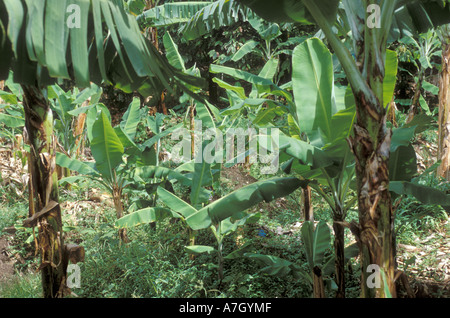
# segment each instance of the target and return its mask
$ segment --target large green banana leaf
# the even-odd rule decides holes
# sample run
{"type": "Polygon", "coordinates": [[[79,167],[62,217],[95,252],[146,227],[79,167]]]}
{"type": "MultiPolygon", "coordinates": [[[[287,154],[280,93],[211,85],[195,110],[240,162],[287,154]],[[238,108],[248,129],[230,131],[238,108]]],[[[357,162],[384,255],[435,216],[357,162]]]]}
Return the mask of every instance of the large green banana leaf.
{"type": "Polygon", "coordinates": [[[22,127],[25,125],[25,121],[23,117],[16,116],[8,114],[2,113],[0,113],[0,122],[5,124],[7,127],[14,128],[22,127]]]}
{"type": "Polygon", "coordinates": [[[314,224],[310,221],[306,221],[303,225],[301,229],[301,235],[306,253],[306,257],[308,261],[309,266],[312,271],[315,266],[321,266],[325,256],[325,252],[330,248],[331,244],[331,234],[327,224],[323,221],[320,221],[314,229],[314,224]]]}
{"type": "MultiPolygon", "coordinates": [[[[311,169],[324,168],[328,166],[334,161],[344,160],[349,150],[346,139],[351,133],[356,114],[355,98],[350,87],[340,89],[334,85],[331,53],[319,39],[312,38],[297,46],[293,55],[293,82],[296,112],[298,117],[297,126],[306,133],[312,145],[307,147],[302,141],[289,139],[291,145],[286,149],[287,153],[300,160],[303,165],[309,165],[311,169]],[[344,96],[337,94],[340,90],[345,92],[344,96]]],[[[387,50],[385,80],[383,84],[383,96],[385,100],[391,100],[394,92],[397,74],[397,56],[395,52],[387,50]]],[[[319,179],[319,175],[301,167],[289,166],[289,170],[294,167],[294,171],[300,171],[303,176],[314,176],[319,179]]]]}
{"type": "Polygon", "coordinates": [[[124,114],[121,121],[120,126],[123,130],[125,134],[129,137],[131,141],[135,138],[136,133],[138,124],[139,124],[141,118],[140,105],[140,101],[138,98],[134,98],[130,104],[127,110],[124,114]]]}
{"type": "Polygon", "coordinates": [[[409,35],[409,36],[425,32],[440,25],[450,23],[450,0],[398,0],[394,16],[390,34],[390,40],[394,41],[409,35]]]}
{"type": "MultiPolygon", "coordinates": [[[[304,186],[308,183],[295,178],[275,178],[267,180],[261,181],[239,189],[204,207],[198,210],[191,205],[187,203],[163,188],[159,187],[157,191],[158,195],[171,210],[160,208],[148,208],[136,211],[120,219],[116,222],[116,226],[121,227],[129,227],[145,223],[154,222],[171,215],[178,218],[184,218],[189,226],[194,230],[198,230],[208,228],[213,223],[219,223],[263,201],[268,202],[280,197],[285,196],[296,190],[299,186],[304,186]]],[[[229,221],[225,221],[224,225],[226,228],[224,233],[230,231],[234,227],[253,219],[252,214],[236,223],[229,221]]]]}
{"type": "Polygon", "coordinates": [[[103,177],[109,180],[113,179],[115,170],[122,161],[122,159],[124,152],[124,148],[119,138],[112,127],[107,115],[102,111],[98,119],[94,123],[92,131],[93,137],[91,141],[91,148],[92,154],[96,162],[96,167],[103,177]]]}
{"type": "MultiPolygon", "coordinates": [[[[339,101],[335,93],[333,68],[332,55],[326,46],[316,37],[305,41],[294,49],[293,58],[293,86],[298,124],[301,130],[307,134],[312,144],[319,147],[349,136],[356,111],[354,104],[354,98],[349,88],[345,92],[346,108],[339,111],[336,106],[339,101]]],[[[383,83],[383,94],[384,104],[388,105],[393,96],[397,77],[398,61],[396,52],[388,50],[386,55],[385,76],[383,83]]]]}
{"type": "Polygon", "coordinates": [[[64,154],[57,152],[56,155],[56,164],[60,166],[61,167],[68,168],[72,171],[76,171],[78,173],[82,175],[93,176],[99,176],[98,172],[95,168],[93,163],[89,162],[83,162],[77,159],[71,158],[67,156],[64,154]]]}
{"type": "Polygon", "coordinates": [[[152,223],[157,221],[161,221],[163,219],[167,217],[171,217],[180,218],[177,214],[168,209],[159,207],[150,207],[142,209],[126,215],[119,219],[115,222],[115,226],[119,228],[129,228],[144,224],[152,223]]]}
{"type": "Polygon", "coordinates": [[[248,17],[252,17],[253,15],[252,11],[233,0],[218,0],[203,8],[196,13],[193,18],[188,21],[182,28],[183,37],[188,40],[192,40],[210,32],[211,30],[216,28],[230,25],[239,21],[246,21],[248,17]]]}
{"type": "Polygon", "coordinates": [[[254,85],[258,91],[262,91],[285,98],[288,102],[292,102],[292,95],[282,88],[274,84],[271,79],[270,79],[256,75],[237,69],[220,65],[210,64],[210,73],[221,73],[226,74],[233,77],[237,79],[246,81],[254,85]]]}
{"type": "MultiPolygon", "coordinates": [[[[408,1],[394,0],[381,2],[383,8],[380,13],[381,28],[372,28],[370,32],[364,32],[366,28],[365,18],[369,16],[366,11],[369,1],[357,2],[364,5],[355,5],[355,1],[342,0],[345,10],[338,10],[342,1],[337,0],[317,1],[311,0],[303,0],[299,1],[293,0],[274,1],[268,0],[236,0],[248,6],[258,14],[269,21],[276,22],[296,22],[304,24],[312,21],[311,14],[316,18],[315,23],[321,27],[347,75],[348,80],[355,94],[362,94],[374,105],[379,105],[382,97],[379,91],[373,93],[366,80],[365,75],[370,71],[365,68],[369,67],[368,58],[377,63],[377,67],[383,72],[384,68],[382,61],[384,57],[386,44],[393,26],[401,30],[406,30],[414,24],[415,31],[422,32],[431,27],[435,27],[450,22],[450,0],[422,0],[408,1]],[[353,43],[356,58],[363,70],[361,71],[355,62],[350,51],[342,42],[333,30],[338,13],[345,13],[352,33],[353,43]],[[366,40],[374,46],[371,55],[367,54],[369,50],[364,50],[366,40]],[[405,24],[395,23],[395,19],[405,24]],[[408,10],[402,10],[406,6],[408,10]],[[403,16],[398,13],[402,12],[403,16]]],[[[391,101],[383,101],[383,106],[391,101]]]]}
{"type": "Polygon", "coordinates": [[[148,165],[150,166],[144,166],[135,168],[132,174],[134,181],[138,183],[145,183],[149,180],[154,179],[160,179],[177,180],[181,184],[185,186],[191,186],[192,180],[187,177],[179,172],[166,167],[158,166],[154,166],[148,165]]]}
{"type": "Polygon", "coordinates": [[[5,79],[11,69],[14,73],[14,81],[21,84],[46,86],[55,83],[57,78],[74,79],[78,87],[88,87],[90,82],[111,84],[127,92],[137,90],[146,96],[164,88],[171,89],[170,81],[173,79],[177,81],[181,80],[198,87],[204,84],[201,79],[189,76],[175,69],[167,61],[142,34],[134,16],[125,12],[122,1],[118,0],[0,0],[0,80],[5,79]]]}
{"type": "Polygon", "coordinates": [[[198,211],[194,207],[178,197],[174,194],[161,187],[158,187],[157,192],[158,196],[169,208],[177,213],[178,213],[184,218],[186,218],[198,211]]]}
{"type": "Polygon", "coordinates": [[[414,196],[421,202],[425,204],[438,204],[444,206],[450,206],[450,195],[444,192],[437,189],[422,185],[413,182],[403,181],[392,181],[389,186],[389,190],[401,195],[405,194],[414,196]]]}
{"type": "Polygon", "coordinates": [[[157,27],[160,26],[167,26],[176,24],[180,24],[180,34],[187,40],[193,40],[207,34],[212,30],[217,28],[231,25],[239,21],[247,21],[249,18],[256,17],[253,11],[241,5],[236,0],[218,0],[216,1],[188,1],[172,3],[166,3],[148,10],[139,15],[137,19],[140,25],[157,27]]]}
{"type": "MultiPolygon", "coordinates": [[[[395,8],[391,30],[391,39],[397,39],[407,35],[424,32],[432,28],[443,24],[450,23],[450,0],[391,0],[395,2],[395,8]]],[[[307,24],[314,22],[314,20],[304,5],[304,1],[296,0],[282,0],[278,1],[266,0],[235,0],[249,7],[266,20],[274,22],[297,22],[307,24]]],[[[328,20],[332,25],[335,20],[341,0],[326,0],[315,2],[321,11],[324,18],[328,20]]],[[[361,1],[348,1],[351,5],[356,4],[352,10],[357,10],[365,13],[365,8],[362,8],[361,1]]]]}
{"type": "Polygon", "coordinates": [[[254,253],[245,253],[244,256],[250,259],[254,260],[262,266],[263,266],[260,271],[272,276],[284,277],[289,274],[291,274],[296,278],[300,279],[304,279],[312,284],[312,280],[307,272],[303,270],[301,266],[285,259],[276,256],[270,255],[266,255],[254,253]]]}
{"type": "Polygon", "coordinates": [[[174,66],[176,68],[184,72],[186,72],[185,63],[181,55],[178,50],[178,46],[176,44],[173,40],[169,32],[166,32],[163,37],[163,41],[165,49],[166,49],[166,56],[170,64],[174,66]]]}
{"type": "Polygon", "coordinates": [[[285,196],[291,193],[301,186],[306,186],[307,182],[294,178],[271,178],[271,179],[260,181],[241,188],[227,195],[199,210],[186,219],[187,223],[192,229],[197,230],[209,227],[213,222],[217,223],[225,219],[249,208],[263,201],[269,202],[277,198],[285,196]]]}
{"type": "Polygon", "coordinates": [[[334,97],[334,90],[333,92],[334,81],[332,54],[319,38],[313,38],[307,40],[295,48],[293,54],[293,73],[292,77],[293,87],[293,92],[296,106],[297,122],[301,130],[307,134],[312,144],[319,147],[332,140],[332,137],[334,133],[331,124],[331,118],[334,111],[332,101],[334,97]]]}
{"type": "Polygon", "coordinates": [[[308,143],[304,141],[291,137],[280,134],[279,138],[280,142],[280,150],[286,153],[290,156],[295,158],[299,160],[301,164],[310,166],[312,170],[313,169],[318,169],[327,167],[333,164],[333,158],[329,157],[323,150],[308,143]]]}
{"type": "Polygon", "coordinates": [[[194,171],[192,177],[192,184],[190,194],[190,201],[193,206],[198,209],[202,203],[207,203],[210,195],[210,191],[204,188],[206,186],[212,184],[211,164],[207,163],[206,160],[202,160],[202,162],[194,162],[194,171]]]}

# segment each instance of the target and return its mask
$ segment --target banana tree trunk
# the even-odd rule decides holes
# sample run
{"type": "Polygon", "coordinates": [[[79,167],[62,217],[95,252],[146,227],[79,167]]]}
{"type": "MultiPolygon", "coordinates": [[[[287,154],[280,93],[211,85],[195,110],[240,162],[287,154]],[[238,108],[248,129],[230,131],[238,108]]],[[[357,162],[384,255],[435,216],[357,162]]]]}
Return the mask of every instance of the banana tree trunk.
{"type": "Polygon", "coordinates": [[[218,252],[218,274],[219,284],[221,284],[224,278],[224,265],[223,248],[222,243],[219,243],[218,252]]]}
{"type": "MultiPolygon", "coordinates": [[[[75,156],[75,158],[79,159],[80,155],[84,153],[84,142],[83,133],[85,126],[87,115],[86,113],[83,113],[78,116],[76,120],[74,132],[75,142],[76,151],[75,156]]],[[[85,103],[81,106],[88,106],[88,103],[85,103]]]]}
{"type": "MultiPolygon", "coordinates": [[[[113,201],[115,208],[117,220],[123,217],[123,208],[122,197],[122,193],[121,189],[115,188],[117,189],[113,189],[113,201]]],[[[127,234],[126,228],[121,228],[118,233],[120,238],[122,242],[126,243],[130,242],[130,241],[127,234]]]]}
{"type": "MultiPolygon", "coordinates": [[[[450,180],[450,31],[448,37],[443,41],[442,54],[442,70],[440,76],[439,106],[439,143],[438,158],[443,161],[438,169],[438,174],[448,180],[450,180]]],[[[450,30],[450,26],[447,28],[450,30]]]]}
{"type": "Polygon", "coordinates": [[[416,84],[415,91],[410,108],[408,112],[408,117],[407,115],[406,123],[407,123],[411,122],[414,118],[414,116],[418,114],[420,107],[420,102],[421,90],[422,88],[425,75],[425,71],[422,69],[420,69],[418,78],[418,82],[416,84]]]}
{"type": "Polygon", "coordinates": [[[29,218],[24,221],[24,227],[38,227],[37,247],[41,258],[40,268],[42,276],[43,296],[47,298],[64,297],[66,278],[66,269],[67,263],[64,259],[64,246],[60,205],[58,199],[57,175],[55,159],[56,155],[56,142],[53,132],[53,119],[49,104],[39,88],[31,86],[22,85],[24,96],[25,126],[28,136],[28,140],[30,147],[29,159],[30,187],[29,218]]]}
{"type": "Polygon", "coordinates": [[[355,125],[355,138],[351,138],[350,142],[356,161],[356,173],[360,231],[357,237],[361,244],[362,278],[362,297],[387,297],[384,286],[389,289],[391,296],[395,298],[395,286],[394,282],[395,262],[393,239],[393,214],[390,194],[388,189],[389,181],[388,165],[391,134],[386,127],[386,113],[382,107],[374,107],[362,96],[356,96],[358,122],[355,125]],[[386,278],[380,285],[374,287],[368,284],[372,272],[367,271],[372,264],[378,266],[386,278]],[[382,110],[374,113],[374,109],[382,110]]]}
{"type": "MultiPolygon", "coordinates": [[[[365,24],[365,20],[353,14],[351,6],[347,6],[352,27],[354,45],[356,53],[354,58],[334,32],[331,24],[325,16],[319,2],[311,0],[303,0],[303,2],[326,36],[346,73],[355,98],[356,110],[356,120],[353,128],[355,137],[350,137],[348,141],[354,155],[355,159],[359,217],[359,232],[357,236],[361,250],[362,274],[362,297],[387,297],[387,289],[392,297],[396,297],[394,278],[395,266],[395,257],[393,245],[393,214],[389,189],[389,171],[388,166],[391,138],[391,131],[386,128],[386,109],[383,104],[383,87],[387,38],[395,8],[396,1],[385,1],[381,6],[381,20],[384,28],[371,28],[365,24]],[[373,286],[367,283],[372,273],[367,272],[370,264],[377,265],[385,278],[380,286],[373,286]]],[[[360,3],[365,9],[373,2],[368,0],[360,3]]]]}
{"type": "Polygon", "coordinates": [[[322,272],[320,268],[316,266],[312,271],[313,281],[313,297],[316,298],[325,298],[325,292],[323,279],[322,274],[322,272]]]}
{"type": "Polygon", "coordinates": [[[345,256],[344,252],[345,244],[344,238],[345,240],[345,228],[341,223],[345,220],[340,217],[334,217],[333,229],[335,238],[334,243],[335,257],[336,281],[338,288],[336,292],[336,298],[345,298],[345,256]]]}
{"type": "Polygon", "coordinates": [[[312,195],[310,186],[308,186],[301,190],[302,208],[302,214],[305,221],[309,221],[313,222],[314,220],[313,210],[312,201],[311,195],[312,195]]]}
{"type": "Polygon", "coordinates": [[[192,102],[190,107],[189,108],[190,127],[191,133],[190,131],[191,141],[191,158],[194,159],[195,159],[196,152],[195,145],[195,104],[192,102]]]}

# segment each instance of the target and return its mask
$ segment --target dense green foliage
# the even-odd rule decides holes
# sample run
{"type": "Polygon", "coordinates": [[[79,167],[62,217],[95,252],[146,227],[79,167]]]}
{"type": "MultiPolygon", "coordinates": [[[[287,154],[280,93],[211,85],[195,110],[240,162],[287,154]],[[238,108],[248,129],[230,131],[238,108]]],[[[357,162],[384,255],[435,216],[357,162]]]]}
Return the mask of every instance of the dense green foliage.
{"type": "MultiPolygon", "coordinates": [[[[90,14],[82,19],[83,27],[92,26],[87,38],[92,47],[84,47],[86,38],[76,30],[33,33],[22,41],[15,29],[0,30],[0,52],[14,67],[0,61],[0,79],[5,79],[0,98],[0,238],[9,243],[8,255],[15,259],[14,277],[0,281],[0,297],[40,297],[36,232],[22,224],[28,216],[29,190],[27,134],[22,134],[27,121],[23,108],[24,98],[23,85],[39,84],[53,112],[54,136],[59,142],[55,162],[62,171],[58,182],[65,240],[85,247],[85,260],[77,264],[81,270],[80,287],[71,289],[78,297],[182,297],[335,297],[338,287],[337,268],[344,270],[346,297],[360,297],[362,274],[358,205],[359,182],[354,149],[348,146],[358,135],[360,93],[376,99],[383,112],[391,114],[384,125],[392,130],[387,148],[380,147],[389,160],[389,191],[394,215],[393,247],[399,261],[396,269],[405,272],[412,284],[418,284],[429,266],[440,266],[437,281],[448,280],[450,266],[438,264],[442,253],[448,253],[450,197],[448,181],[436,176],[436,135],[438,79],[441,64],[438,25],[450,22],[445,16],[450,7],[446,1],[415,1],[417,8],[398,0],[391,28],[378,30],[386,50],[375,61],[384,68],[381,83],[362,81],[367,65],[360,66],[361,48],[356,47],[358,26],[350,24],[364,13],[348,1],[331,1],[317,6],[306,0],[295,5],[286,0],[275,6],[269,1],[243,0],[193,1],[79,1],[90,14]],[[301,199],[306,189],[312,189],[311,207],[314,211],[314,221],[305,220],[300,210],[307,202],[301,199]],[[406,246],[424,249],[423,241],[428,241],[434,259],[402,248],[406,246]],[[118,107],[114,95],[104,88],[112,83],[118,98],[131,100],[125,108],[118,107]],[[235,132],[244,132],[244,141],[224,138],[235,132]],[[416,21],[419,7],[430,19],[416,21]],[[30,56],[22,66],[19,62],[28,49],[30,56]],[[52,49],[42,50],[54,39],[59,39],[52,49]],[[341,225],[343,237],[338,239],[334,232],[341,225]],[[416,105],[414,119],[408,116],[416,105]]],[[[19,5],[42,17],[29,19],[8,0],[0,0],[0,27],[12,24],[8,12],[24,21],[23,30],[61,23],[60,19],[50,17],[65,5],[48,0],[45,8],[25,0],[19,5]]],[[[409,286],[400,286],[397,296],[407,296],[409,286]]]]}

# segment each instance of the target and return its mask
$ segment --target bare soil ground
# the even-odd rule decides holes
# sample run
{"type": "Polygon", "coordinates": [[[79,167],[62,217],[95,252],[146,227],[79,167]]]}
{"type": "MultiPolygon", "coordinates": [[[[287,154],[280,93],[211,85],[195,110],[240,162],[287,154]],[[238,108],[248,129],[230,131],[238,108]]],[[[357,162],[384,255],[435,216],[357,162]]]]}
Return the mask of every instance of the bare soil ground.
{"type": "Polygon", "coordinates": [[[7,282],[9,278],[11,278],[14,274],[14,265],[15,261],[9,256],[11,256],[9,252],[9,243],[6,237],[0,237],[0,285],[3,283],[7,282]]]}

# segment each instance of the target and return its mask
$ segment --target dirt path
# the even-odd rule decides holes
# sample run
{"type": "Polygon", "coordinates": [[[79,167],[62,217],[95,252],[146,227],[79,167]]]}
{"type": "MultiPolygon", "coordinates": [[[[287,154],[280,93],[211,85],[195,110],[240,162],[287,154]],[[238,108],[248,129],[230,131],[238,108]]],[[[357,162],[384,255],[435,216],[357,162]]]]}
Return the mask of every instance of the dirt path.
{"type": "Polygon", "coordinates": [[[10,279],[14,274],[14,262],[15,261],[10,258],[9,249],[9,244],[8,240],[4,237],[0,237],[0,285],[1,285],[10,279]]]}

